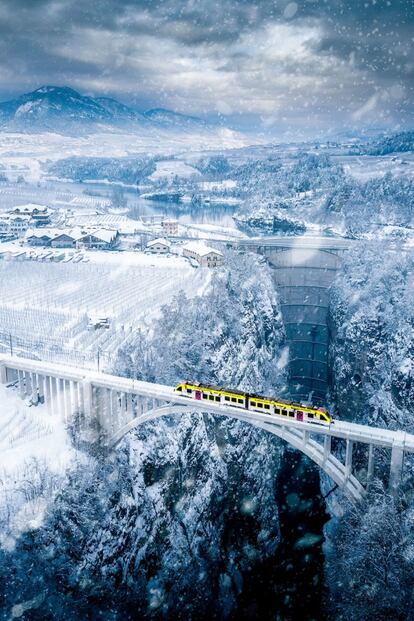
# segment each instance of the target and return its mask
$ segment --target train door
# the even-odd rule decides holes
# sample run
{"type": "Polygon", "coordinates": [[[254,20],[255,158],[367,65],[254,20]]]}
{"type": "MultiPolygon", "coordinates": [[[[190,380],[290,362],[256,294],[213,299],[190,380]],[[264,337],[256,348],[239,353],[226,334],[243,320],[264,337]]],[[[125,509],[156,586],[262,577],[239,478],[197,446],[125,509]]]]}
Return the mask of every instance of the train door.
{"type": "Polygon", "coordinates": [[[302,422],[303,420],[303,412],[301,411],[296,411],[296,420],[302,422]]]}
{"type": "Polygon", "coordinates": [[[201,400],[202,397],[201,392],[202,391],[196,390],[195,393],[195,399],[197,400],[201,400]]]}

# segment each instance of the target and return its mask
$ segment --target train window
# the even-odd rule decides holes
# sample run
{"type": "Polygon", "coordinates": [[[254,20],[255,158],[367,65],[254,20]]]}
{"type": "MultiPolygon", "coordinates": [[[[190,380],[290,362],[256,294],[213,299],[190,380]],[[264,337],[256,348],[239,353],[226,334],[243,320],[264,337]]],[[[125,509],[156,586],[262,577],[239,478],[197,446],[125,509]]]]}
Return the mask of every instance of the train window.
{"type": "Polygon", "coordinates": [[[250,403],[252,406],[256,406],[256,402],[255,401],[251,401],[250,403]]]}
{"type": "Polygon", "coordinates": [[[229,401],[231,399],[227,396],[224,397],[225,401],[229,401]]]}
{"type": "Polygon", "coordinates": [[[280,409],[275,407],[274,411],[276,415],[277,414],[280,414],[280,409]]]}
{"type": "Polygon", "coordinates": [[[294,411],[292,410],[288,411],[287,414],[288,416],[293,418],[294,416],[294,411]]]}
{"type": "Polygon", "coordinates": [[[259,408],[263,408],[263,404],[259,402],[258,401],[257,405],[259,408]]]}
{"type": "Polygon", "coordinates": [[[187,388],[187,393],[191,393],[192,391],[192,390],[187,388]]]}
{"type": "Polygon", "coordinates": [[[202,397],[204,398],[202,399],[208,399],[208,395],[203,393],[202,397]]]}
{"type": "Polygon", "coordinates": [[[239,398],[238,401],[238,403],[242,404],[244,401],[243,399],[239,398]]]}
{"type": "Polygon", "coordinates": [[[213,395],[209,395],[209,400],[214,400],[214,396],[213,395]]]}
{"type": "Polygon", "coordinates": [[[288,414],[287,410],[286,409],[282,409],[281,412],[282,415],[287,416],[288,414]]]}
{"type": "Polygon", "coordinates": [[[231,397],[231,402],[235,403],[236,401],[237,403],[237,399],[235,397],[231,397]]]}
{"type": "Polygon", "coordinates": [[[215,400],[216,402],[220,402],[220,396],[215,396],[215,400]]]}
{"type": "Polygon", "coordinates": [[[180,385],[176,390],[181,392],[182,391],[182,387],[180,385]]]}
{"type": "Polygon", "coordinates": [[[264,404],[264,408],[268,410],[270,409],[270,405],[268,404],[264,404]]]}
{"type": "Polygon", "coordinates": [[[312,419],[314,418],[314,414],[312,413],[307,413],[307,417],[308,419],[312,419]]]}

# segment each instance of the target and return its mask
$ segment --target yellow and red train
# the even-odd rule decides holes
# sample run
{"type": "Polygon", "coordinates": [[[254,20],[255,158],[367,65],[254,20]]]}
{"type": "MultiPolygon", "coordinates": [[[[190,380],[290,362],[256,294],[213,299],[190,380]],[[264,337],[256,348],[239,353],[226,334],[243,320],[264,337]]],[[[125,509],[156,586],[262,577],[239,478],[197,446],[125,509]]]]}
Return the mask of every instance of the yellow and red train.
{"type": "Polygon", "coordinates": [[[316,423],[321,424],[331,424],[333,421],[331,415],[325,408],[288,401],[277,398],[271,398],[235,390],[233,390],[205,384],[184,382],[179,384],[175,387],[175,391],[180,393],[184,396],[201,401],[219,403],[236,408],[268,414],[281,416],[299,421],[316,423]]]}

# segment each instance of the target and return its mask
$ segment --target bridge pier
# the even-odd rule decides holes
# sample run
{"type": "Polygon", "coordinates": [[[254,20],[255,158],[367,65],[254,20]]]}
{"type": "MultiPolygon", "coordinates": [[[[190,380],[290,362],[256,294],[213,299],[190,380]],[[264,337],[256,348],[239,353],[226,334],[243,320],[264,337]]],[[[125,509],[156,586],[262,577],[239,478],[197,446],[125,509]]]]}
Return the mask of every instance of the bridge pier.
{"type": "Polygon", "coordinates": [[[127,422],[128,422],[134,418],[133,398],[132,393],[128,393],[127,395],[126,408],[126,416],[127,422]]]}
{"type": "Polygon", "coordinates": [[[331,453],[331,436],[326,435],[324,438],[324,452],[323,456],[325,462],[326,461],[331,453]]]}
{"type": "Polygon", "coordinates": [[[5,364],[1,364],[0,367],[0,383],[5,384],[7,383],[7,368],[5,364]]]}
{"type": "Polygon", "coordinates": [[[51,390],[50,377],[45,375],[44,380],[44,391],[45,401],[47,409],[48,414],[50,415],[52,414],[51,403],[51,390]]]}
{"type": "Polygon", "coordinates": [[[346,441],[346,445],[345,466],[345,475],[348,479],[352,472],[352,458],[353,446],[353,442],[348,439],[346,441]]]}
{"type": "Polygon", "coordinates": [[[392,494],[396,493],[401,482],[404,456],[405,432],[395,432],[395,437],[391,451],[390,477],[389,478],[389,488],[392,494]]]}
{"type": "Polygon", "coordinates": [[[24,375],[22,371],[20,370],[17,371],[18,382],[19,392],[21,399],[24,399],[24,393],[25,395],[24,389],[25,391],[24,384],[24,375]]]}
{"type": "Polygon", "coordinates": [[[92,418],[93,412],[93,407],[92,386],[91,381],[85,380],[82,382],[83,410],[84,414],[86,418],[92,418]]]}

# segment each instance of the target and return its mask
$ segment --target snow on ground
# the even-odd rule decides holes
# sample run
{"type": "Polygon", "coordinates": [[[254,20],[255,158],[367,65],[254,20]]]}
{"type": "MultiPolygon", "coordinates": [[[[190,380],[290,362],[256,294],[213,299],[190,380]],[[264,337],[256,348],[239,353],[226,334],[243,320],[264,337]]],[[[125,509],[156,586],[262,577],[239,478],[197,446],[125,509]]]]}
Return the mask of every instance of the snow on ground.
{"type": "Polygon", "coordinates": [[[385,174],[390,173],[396,176],[414,176],[414,155],[411,153],[403,153],[401,154],[394,154],[383,156],[336,156],[331,159],[343,165],[345,173],[352,176],[361,181],[367,181],[372,178],[377,177],[383,177],[385,174]]]}
{"type": "Polygon", "coordinates": [[[200,176],[201,173],[196,169],[191,166],[180,160],[169,160],[165,161],[160,161],[156,163],[156,169],[149,178],[155,180],[162,178],[175,177],[175,176],[182,177],[187,177],[191,176],[196,175],[200,176]]]}
{"type": "MultiPolygon", "coordinates": [[[[116,252],[94,251],[77,253],[71,250],[67,255],[65,262],[51,262],[44,260],[0,260],[0,290],[8,292],[0,300],[0,351],[9,351],[11,334],[14,350],[22,355],[96,369],[98,351],[103,368],[110,369],[119,346],[130,342],[138,329],[147,328],[158,313],[162,305],[168,303],[181,289],[190,297],[203,293],[210,280],[211,272],[206,268],[194,269],[184,257],[151,255],[140,252],[116,252]],[[109,329],[91,329],[88,325],[89,317],[97,315],[108,317],[110,321],[109,329]]],[[[16,247],[11,244],[1,244],[2,248],[16,247]]]]}
{"type": "Polygon", "coordinates": [[[200,188],[204,190],[221,190],[234,189],[237,185],[237,181],[229,179],[228,180],[216,181],[206,181],[199,183],[200,188]]]}
{"type": "Polygon", "coordinates": [[[89,213],[77,210],[70,216],[66,218],[66,224],[71,227],[91,227],[114,228],[120,231],[120,233],[130,235],[140,231],[145,231],[146,227],[140,221],[134,220],[122,214],[112,213],[105,214],[89,213]]]}
{"type": "Polygon", "coordinates": [[[202,150],[214,148],[218,149],[235,148],[245,146],[245,138],[237,133],[218,128],[214,131],[187,134],[161,131],[153,131],[146,134],[116,133],[94,133],[87,136],[65,136],[53,133],[26,134],[14,133],[0,133],[0,162],[5,168],[6,176],[14,182],[21,174],[26,181],[37,182],[47,174],[43,164],[68,157],[78,156],[87,157],[114,157],[133,156],[139,154],[166,154],[170,155],[184,151],[202,150]]]}
{"type": "Polygon", "coordinates": [[[179,223],[180,232],[187,234],[187,235],[205,239],[227,240],[228,239],[239,239],[247,237],[247,235],[238,229],[234,228],[206,223],[188,224],[179,223]]]}
{"type": "Polygon", "coordinates": [[[16,538],[23,532],[41,525],[48,504],[62,484],[67,470],[74,461],[81,459],[80,455],[73,447],[63,421],[53,411],[53,403],[49,414],[45,405],[28,406],[28,401],[21,400],[16,387],[0,386],[0,519],[5,526],[1,530],[0,545],[12,550],[16,538]]]}

